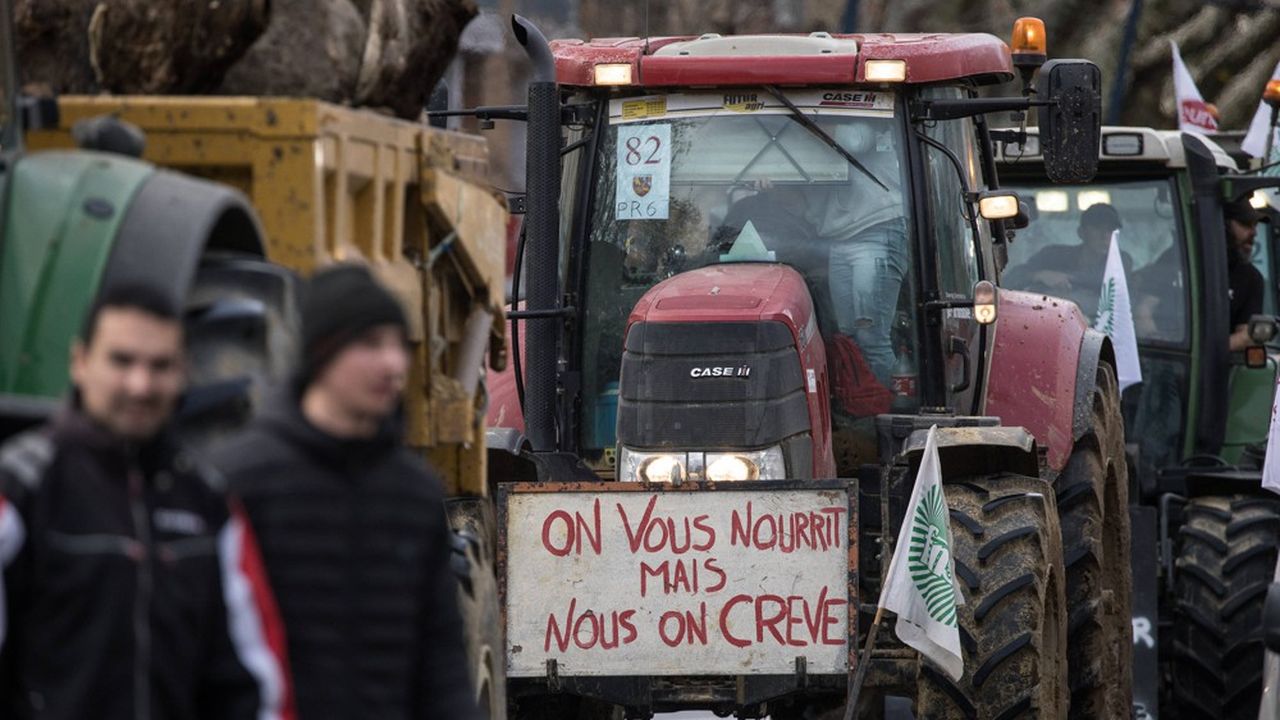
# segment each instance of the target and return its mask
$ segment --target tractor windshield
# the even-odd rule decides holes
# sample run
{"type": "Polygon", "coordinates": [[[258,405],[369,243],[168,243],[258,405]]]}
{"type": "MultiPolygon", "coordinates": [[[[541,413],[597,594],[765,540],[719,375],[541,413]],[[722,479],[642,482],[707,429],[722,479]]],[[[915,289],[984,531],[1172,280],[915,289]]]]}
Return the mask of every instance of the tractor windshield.
{"type": "Polygon", "coordinates": [[[1009,262],[1001,282],[1007,288],[1045,293],[1072,300],[1080,307],[1089,323],[1097,316],[1112,233],[1118,231],[1118,243],[1127,282],[1136,333],[1141,344],[1184,346],[1188,341],[1186,267],[1179,226],[1171,180],[1159,179],[1079,185],[1036,185],[1011,188],[1019,192],[1032,211],[1031,226],[1019,232],[1010,247],[1009,262]]]}
{"type": "Polygon", "coordinates": [[[903,140],[891,93],[847,91],[793,91],[787,96],[828,138],[796,119],[790,110],[764,91],[673,94],[611,101],[609,124],[599,141],[586,252],[584,352],[585,444],[589,449],[613,446],[613,423],[607,407],[616,390],[627,317],[637,301],[654,285],[677,274],[716,263],[775,262],[792,266],[806,279],[824,339],[842,332],[859,345],[873,374],[886,386],[895,367],[915,343],[911,329],[903,140]],[[828,143],[838,142],[862,167],[853,165],[828,143]],[[869,333],[861,323],[873,324],[878,330],[869,333]]]}

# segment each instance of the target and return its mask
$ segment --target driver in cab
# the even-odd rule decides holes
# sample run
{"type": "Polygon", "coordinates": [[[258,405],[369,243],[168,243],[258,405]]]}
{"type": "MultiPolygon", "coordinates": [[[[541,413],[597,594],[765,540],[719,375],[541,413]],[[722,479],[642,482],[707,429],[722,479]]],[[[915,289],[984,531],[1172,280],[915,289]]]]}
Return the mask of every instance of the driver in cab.
{"type": "MultiPolygon", "coordinates": [[[[1119,214],[1111,204],[1097,203],[1090,206],[1082,213],[1077,232],[1081,244],[1057,244],[1046,246],[1021,265],[1005,273],[1004,284],[1012,288],[1057,295],[1075,302],[1089,322],[1096,316],[1112,233],[1123,227],[1119,214]]],[[[1122,250],[1120,255],[1127,274],[1132,270],[1132,258],[1122,250]]]]}

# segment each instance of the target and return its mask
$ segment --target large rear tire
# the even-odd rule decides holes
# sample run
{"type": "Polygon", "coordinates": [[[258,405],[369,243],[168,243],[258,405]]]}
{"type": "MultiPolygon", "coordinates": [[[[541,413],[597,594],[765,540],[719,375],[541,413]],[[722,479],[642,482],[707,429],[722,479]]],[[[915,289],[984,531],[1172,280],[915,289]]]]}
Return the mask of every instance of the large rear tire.
{"type": "Polygon", "coordinates": [[[186,304],[186,327],[189,362],[189,389],[179,417],[179,427],[186,441],[196,448],[207,448],[244,426],[265,401],[272,388],[286,380],[297,355],[300,339],[297,276],[287,269],[254,256],[235,254],[212,254],[202,260],[186,304]]]}
{"type": "Polygon", "coordinates": [[[1261,696],[1264,649],[1261,629],[1262,605],[1276,566],[1277,546],[1280,541],[1280,501],[1264,497],[1232,496],[1192,498],[1184,510],[1184,524],[1179,530],[1174,589],[1176,604],[1172,634],[1172,695],[1180,718],[1256,719],[1261,696]]]}
{"type": "Polygon", "coordinates": [[[1002,720],[1015,717],[1053,719],[1064,717],[1067,710],[1065,581],[1057,510],[1051,486],[1040,479],[1017,475],[1003,474],[947,483],[945,491],[950,512],[954,563],[965,601],[957,610],[965,672],[958,683],[922,658],[917,680],[917,718],[1002,720]]]}
{"type": "Polygon", "coordinates": [[[1119,391],[1115,371],[1109,363],[1099,361],[1095,389],[1091,396],[1089,428],[1075,443],[1069,461],[1054,483],[1062,532],[1068,613],[1068,660],[1071,696],[1070,718],[1077,719],[1128,717],[1132,701],[1131,580],[1129,569],[1130,525],[1128,506],[1128,479],[1119,391]]]}

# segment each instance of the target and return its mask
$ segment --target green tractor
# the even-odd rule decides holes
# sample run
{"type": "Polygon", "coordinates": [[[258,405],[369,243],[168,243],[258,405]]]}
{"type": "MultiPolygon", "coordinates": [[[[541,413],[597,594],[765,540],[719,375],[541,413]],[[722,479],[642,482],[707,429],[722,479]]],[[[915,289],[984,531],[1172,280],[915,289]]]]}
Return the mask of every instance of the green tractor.
{"type": "MultiPolygon", "coordinates": [[[[1280,186],[1280,179],[1246,172],[1212,140],[1196,134],[1129,127],[1103,127],[1099,174],[1089,185],[1051,185],[1045,174],[1036,130],[1003,132],[1000,170],[1002,183],[1018,191],[1031,221],[1007,247],[1009,260],[1001,280],[1006,286],[1073,299],[1090,318],[1098,306],[1103,267],[1088,247],[1090,221],[1106,213],[1117,219],[1141,367],[1141,382],[1125,389],[1123,403],[1131,486],[1135,713],[1136,717],[1255,718],[1262,687],[1261,605],[1280,547],[1280,499],[1260,486],[1261,448],[1266,438],[1276,377],[1276,346],[1230,352],[1228,259],[1223,204],[1250,197],[1273,221],[1259,224],[1252,262],[1264,278],[1264,313],[1274,315],[1278,309],[1276,211],[1261,203],[1264,188],[1280,186]],[[1056,253],[1073,261],[1045,274],[1041,252],[1048,246],[1069,246],[1056,253]]],[[[1260,317],[1251,325],[1262,331],[1274,324],[1260,317]]],[[[1253,341],[1260,344],[1270,339],[1261,331],[1253,341]]]]}
{"type": "Polygon", "coordinates": [[[46,418],[67,388],[69,348],[85,308],[105,283],[144,280],[158,285],[187,307],[188,334],[195,362],[182,416],[194,433],[205,432],[244,416],[257,380],[282,371],[265,363],[266,354],[255,349],[279,339],[270,337],[268,319],[289,311],[293,274],[264,262],[262,232],[255,212],[242,194],[226,186],[159,169],[132,156],[140,155],[144,140],[138,129],[107,117],[78,124],[75,133],[82,149],[25,153],[24,132],[58,125],[56,102],[26,97],[18,93],[11,6],[7,0],[0,5],[0,79],[4,103],[0,115],[0,438],[46,418]]]}

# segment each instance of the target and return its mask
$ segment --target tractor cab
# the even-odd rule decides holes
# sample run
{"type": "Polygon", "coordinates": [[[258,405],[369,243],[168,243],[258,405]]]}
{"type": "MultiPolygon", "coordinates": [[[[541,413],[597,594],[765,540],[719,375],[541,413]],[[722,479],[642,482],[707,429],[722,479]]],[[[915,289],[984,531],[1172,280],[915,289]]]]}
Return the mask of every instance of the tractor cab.
{"type": "MultiPolygon", "coordinates": [[[[1223,209],[1228,201],[1247,198],[1264,216],[1275,215],[1264,192],[1253,188],[1278,181],[1243,173],[1237,162],[1210,138],[1181,132],[1132,127],[1104,127],[1098,177],[1088,185],[1052,184],[1043,174],[1038,135],[1032,129],[1024,143],[1009,142],[999,146],[1001,180],[1026,202],[1032,221],[1009,246],[1009,262],[1002,276],[1002,286],[1063,297],[1075,302],[1090,322],[1096,317],[1111,231],[1117,231],[1137,338],[1143,381],[1125,391],[1125,417],[1131,448],[1145,493],[1155,493],[1157,472],[1180,464],[1187,458],[1208,455],[1236,464],[1245,447],[1265,439],[1275,372],[1264,360],[1263,367],[1250,367],[1246,353],[1228,351],[1231,260],[1228,255],[1223,209]]],[[[1277,313],[1277,284],[1274,222],[1258,223],[1251,261],[1263,279],[1263,314],[1277,313]]]]}

